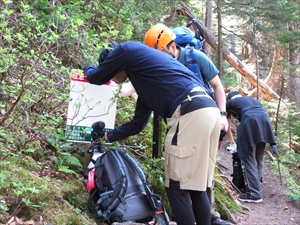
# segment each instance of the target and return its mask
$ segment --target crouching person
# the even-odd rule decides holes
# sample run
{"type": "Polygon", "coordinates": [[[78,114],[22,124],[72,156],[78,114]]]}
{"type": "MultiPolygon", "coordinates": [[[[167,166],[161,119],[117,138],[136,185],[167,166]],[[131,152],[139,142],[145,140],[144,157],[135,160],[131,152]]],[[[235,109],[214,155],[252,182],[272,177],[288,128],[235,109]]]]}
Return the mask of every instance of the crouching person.
{"type": "Polygon", "coordinates": [[[238,196],[238,200],[245,202],[251,202],[258,203],[263,201],[262,192],[262,183],[263,157],[266,143],[270,143],[272,149],[275,154],[278,154],[275,137],[273,131],[269,116],[261,104],[255,98],[243,96],[240,92],[230,92],[227,96],[226,108],[229,127],[226,135],[231,144],[234,148],[231,148],[231,153],[235,152],[235,146],[239,157],[244,163],[244,172],[246,184],[246,194],[238,196]],[[237,132],[237,140],[236,145],[230,128],[231,120],[232,115],[240,121],[237,132]]]}

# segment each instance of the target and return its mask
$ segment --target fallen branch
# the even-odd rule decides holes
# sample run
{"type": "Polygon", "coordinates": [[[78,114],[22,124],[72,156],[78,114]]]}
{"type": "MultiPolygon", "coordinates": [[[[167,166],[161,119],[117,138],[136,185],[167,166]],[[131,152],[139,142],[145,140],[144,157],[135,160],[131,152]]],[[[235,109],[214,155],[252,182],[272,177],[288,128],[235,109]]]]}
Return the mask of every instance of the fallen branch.
{"type": "Polygon", "coordinates": [[[216,164],[220,167],[224,168],[225,170],[229,170],[227,167],[218,162],[216,164]]]}
{"type": "Polygon", "coordinates": [[[270,160],[274,160],[272,161],[276,160],[276,156],[275,158],[269,150],[266,151],[267,155],[272,159],[270,160]]]}
{"type": "MultiPolygon", "coordinates": [[[[231,65],[242,75],[255,87],[257,87],[257,76],[249,69],[232,53],[230,51],[225,45],[222,45],[222,54],[224,59],[231,65]]],[[[178,7],[175,12],[179,15],[183,15],[185,16],[190,20],[194,19],[196,22],[199,28],[202,32],[204,35],[206,41],[217,53],[218,51],[218,41],[217,39],[205,25],[203,25],[184,3],[179,3],[178,7]]],[[[261,88],[262,93],[266,99],[280,99],[280,96],[276,93],[266,84],[261,80],[259,80],[259,84],[261,88]]]]}
{"type": "Polygon", "coordinates": [[[230,210],[225,206],[227,205],[224,205],[221,201],[220,203],[225,211],[226,211],[229,216],[229,219],[232,223],[237,224],[238,224],[238,223],[231,213],[230,210]]]}
{"type": "MultiPolygon", "coordinates": [[[[219,176],[221,177],[225,177],[237,191],[241,194],[242,194],[244,193],[240,191],[239,188],[236,187],[228,176],[220,174],[219,176]]],[[[229,194],[230,194],[230,193],[229,192],[229,194]]]]}

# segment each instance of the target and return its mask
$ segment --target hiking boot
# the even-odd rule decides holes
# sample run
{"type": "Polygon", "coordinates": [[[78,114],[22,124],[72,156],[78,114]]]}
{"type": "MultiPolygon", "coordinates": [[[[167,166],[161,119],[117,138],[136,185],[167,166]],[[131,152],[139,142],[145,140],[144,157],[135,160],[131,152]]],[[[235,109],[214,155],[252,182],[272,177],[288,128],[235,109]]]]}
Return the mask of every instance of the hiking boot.
{"type": "Polygon", "coordinates": [[[259,203],[263,201],[263,200],[262,198],[258,198],[252,197],[245,195],[240,195],[239,197],[238,195],[238,200],[243,201],[241,202],[246,202],[259,203]]]}
{"type": "Polygon", "coordinates": [[[222,219],[218,217],[215,217],[211,219],[211,225],[229,225],[232,223],[222,220],[222,219]]]}

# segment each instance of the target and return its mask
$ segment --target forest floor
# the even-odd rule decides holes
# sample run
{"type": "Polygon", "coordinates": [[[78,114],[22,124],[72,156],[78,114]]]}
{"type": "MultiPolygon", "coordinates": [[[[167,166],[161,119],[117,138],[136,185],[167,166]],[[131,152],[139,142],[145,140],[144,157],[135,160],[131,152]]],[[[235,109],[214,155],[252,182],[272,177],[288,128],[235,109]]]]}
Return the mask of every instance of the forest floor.
{"type": "MultiPolygon", "coordinates": [[[[236,221],[239,225],[300,225],[300,202],[295,202],[289,198],[286,194],[288,191],[288,187],[284,184],[281,185],[281,181],[280,177],[272,173],[272,169],[267,163],[268,156],[266,153],[264,157],[265,157],[263,173],[263,203],[241,203],[237,198],[240,193],[237,190],[233,189],[232,195],[236,200],[237,204],[242,205],[246,210],[233,216],[236,221]]],[[[232,179],[230,175],[233,171],[232,164],[232,156],[225,153],[225,147],[229,144],[223,141],[218,152],[218,157],[221,159],[217,162],[221,165],[221,171],[223,175],[232,179]]]]}

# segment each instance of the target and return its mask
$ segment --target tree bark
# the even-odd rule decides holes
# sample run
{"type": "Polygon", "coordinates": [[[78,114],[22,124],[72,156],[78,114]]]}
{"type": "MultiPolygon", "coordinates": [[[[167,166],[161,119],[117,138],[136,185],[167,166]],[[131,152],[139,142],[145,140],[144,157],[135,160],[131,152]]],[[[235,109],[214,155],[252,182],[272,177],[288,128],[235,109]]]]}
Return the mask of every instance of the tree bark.
{"type": "MultiPolygon", "coordinates": [[[[298,110],[300,110],[300,93],[299,95],[300,80],[299,71],[300,73],[299,65],[300,61],[299,50],[299,45],[300,44],[296,45],[292,43],[290,44],[289,45],[289,49],[294,49],[293,50],[289,50],[289,54],[288,58],[289,64],[289,78],[290,86],[289,84],[290,90],[290,95],[289,97],[290,101],[295,102],[296,105],[298,110]]],[[[290,32],[295,30],[293,29],[295,29],[293,24],[289,23],[288,26],[288,31],[290,32]]]]}
{"type": "MultiPolygon", "coordinates": [[[[230,51],[226,46],[222,46],[223,58],[237,70],[243,76],[254,86],[257,87],[257,76],[251,71],[233,54],[230,51]]],[[[212,34],[210,30],[205,27],[197,18],[188,8],[184,3],[179,3],[179,7],[176,10],[177,14],[186,16],[189,20],[194,19],[195,19],[200,29],[204,35],[205,39],[210,46],[217,52],[218,52],[218,42],[216,37],[212,34]]],[[[259,84],[260,84],[261,89],[262,97],[268,99],[278,99],[280,98],[278,94],[274,92],[271,88],[262,81],[260,80],[259,84]]]]}
{"type": "Polygon", "coordinates": [[[221,14],[222,16],[221,9],[221,0],[218,0],[217,3],[218,21],[218,63],[219,75],[220,79],[222,79],[223,73],[223,61],[222,44],[223,46],[222,37],[222,23],[221,14]]]}
{"type": "MultiPolygon", "coordinates": [[[[212,27],[212,0],[207,0],[206,3],[206,10],[205,25],[210,31],[212,27]]],[[[209,58],[210,54],[210,45],[208,43],[204,42],[204,49],[206,53],[208,56],[209,58]]]]}
{"type": "Polygon", "coordinates": [[[272,62],[272,65],[268,75],[265,79],[265,83],[275,91],[278,93],[280,93],[281,89],[281,75],[283,70],[284,70],[283,66],[278,63],[282,60],[283,60],[283,55],[282,51],[284,51],[278,47],[277,43],[274,43],[274,54],[272,62]]]}

